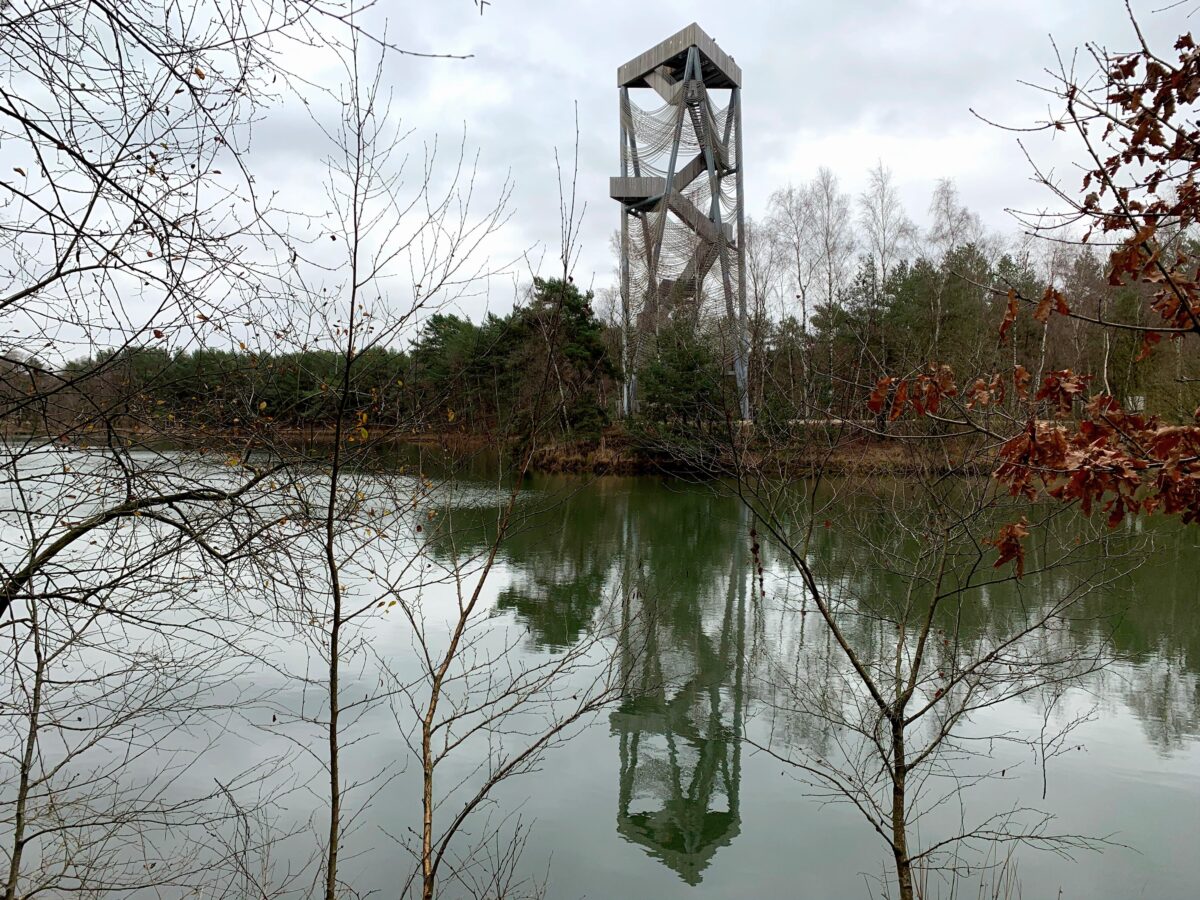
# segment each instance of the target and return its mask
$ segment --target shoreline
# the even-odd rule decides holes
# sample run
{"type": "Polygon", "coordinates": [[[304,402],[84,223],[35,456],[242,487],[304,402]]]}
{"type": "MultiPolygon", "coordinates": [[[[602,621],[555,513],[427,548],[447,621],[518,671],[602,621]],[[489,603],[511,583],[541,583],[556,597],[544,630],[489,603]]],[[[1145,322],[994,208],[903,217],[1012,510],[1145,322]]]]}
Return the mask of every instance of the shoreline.
{"type": "MultiPolygon", "coordinates": [[[[529,471],[547,474],[656,475],[715,477],[731,474],[735,462],[727,456],[707,456],[678,442],[651,439],[612,425],[598,436],[554,441],[534,449],[529,471]]],[[[929,469],[928,461],[920,464],[913,460],[903,439],[858,435],[820,446],[793,441],[757,446],[752,442],[743,452],[742,463],[752,469],[772,468],[781,475],[804,474],[819,471],[840,475],[903,474],[929,469]]],[[[168,430],[122,429],[114,435],[125,441],[185,449],[225,452],[235,448],[273,448],[301,454],[332,443],[337,432],[332,426],[263,428],[185,429],[177,426],[168,430]]],[[[416,448],[463,456],[503,452],[500,440],[492,434],[467,431],[409,431],[380,429],[365,439],[347,436],[359,448],[416,448]]],[[[100,444],[85,433],[64,432],[58,436],[15,431],[4,435],[5,440],[38,439],[70,443],[83,447],[100,444]]],[[[963,470],[951,452],[937,468],[945,472],[963,470]]],[[[963,474],[986,474],[991,468],[978,466],[963,474]]]]}

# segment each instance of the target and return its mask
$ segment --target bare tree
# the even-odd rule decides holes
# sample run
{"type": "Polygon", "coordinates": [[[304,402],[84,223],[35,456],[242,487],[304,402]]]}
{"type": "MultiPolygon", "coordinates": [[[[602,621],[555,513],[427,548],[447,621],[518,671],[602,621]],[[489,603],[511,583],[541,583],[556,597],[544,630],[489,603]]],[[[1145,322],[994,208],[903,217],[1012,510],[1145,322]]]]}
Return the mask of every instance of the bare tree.
{"type": "MultiPolygon", "coordinates": [[[[219,892],[234,860],[207,839],[231,822],[225,791],[252,790],[263,775],[254,765],[227,768],[219,780],[196,786],[194,771],[206,765],[207,752],[261,705],[253,690],[230,689],[255,663],[246,639],[258,629],[253,611],[230,599],[238,587],[279,577],[271,554],[246,552],[266,545],[245,535],[263,528],[268,500],[261,484],[214,509],[212,496],[242,478],[224,459],[190,467],[196,480],[210,487],[120,516],[106,515],[113,478],[106,453],[44,446],[34,453],[21,446],[9,450],[3,489],[6,500],[2,528],[10,539],[44,519],[87,522],[86,531],[61,554],[44,554],[37,566],[27,566],[11,593],[5,624],[5,714],[0,722],[0,763],[9,789],[0,803],[5,897],[16,898],[43,892],[101,896],[145,889],[208,885],[219,892]]],[[[155,495],[158,461],[150,453],[122,455],[130,496],[155,495]]],[[[171,464],[165,476],[177,480],[181,471],[171,464]]]]}
{"type": "Polygon", "coordinates": [[[1039,749],[1041,765],[1070,746],[1068,737],[1082,720],[1074,714],[1055,721],[1048,712],[1042,730],[1026,733],[988,731],[977,722],[987,709],[1034,696],[1052,708],[1065,687],[1097,670],[1109,656],[1102,623],[1091,623],[1082,601],[1136,564],[1136,555],[1123,562],[1095,527],[1082,542],[1075,542],[1078,520],[1056,529],[1056,510],[1039,524],[1051,538],[1022,572],[998,572],[986,563],[982,549],[990,542],[1004,542],[1012,504],[985,481],[970,482],[944,477],[938,460],[916,445],[907,461],[917,478],[840,483],[833,498],[819,501],[810,486],[781,484],[777,475],[746,468],[736,471],[738,493],[770,538],[762,552],[774,552],[797,579],[765,586],[803,627],[803,613],[815,609],[822,628],[807,627],[822,664],[821,674],[796,672],[790,663],[772,669],[767,680],[775,686],[770,705],[783,720],[815,722],[799,732],[823,735],[820,743],[795,739],[793,728],[754,743],[790,766],[818,797],[851,802],[885,843],[893,860],[893,882],[900,897],[910,900],[939,872],[953,878],[988,865],[991,845],[1026,844],[1063,852],[1100,847],[1103,841],[1081,835],[1053,833],[1049,814],[1021,804],[999,811],[974,812],[965,793],[972,785],[1003,776],[1012,758],[994,756],[998,748],[1023,745],[1039,749]],[[1004,621],[982,622],[972,611],[987,593],[1015,588],[1019,574],[1037,589],[1004,621]],[[859,550],[830,557],[819,551],[817,514],[859,550]],[[961,808],[961,828],[937,837],[928,817],[946,806],[961,808]],[[1077,628],[1096,629],[1096,641],[1082,644],[1069,636],[1077,628]]]}
{"type": "Polygon", "coordinates": [[[933,328],[931,339],[932,359],[940,359],[944,293],[946,288],[945,260],[953,250],[968,244],[978,244],[983,236],[982,226],[977,215],[962,204],[956,187],[951,179],[940,179],[931,198],[929,209],[931,222],[926,239],[934,254],[934,259],[942,266],[943,274],[931,297],[933,328]]]}
{"type": "Polygon", "coordinates": [[[745,275],[750,308],[751,386],[753,406],[758,409],[761,405],[763,387],[767,377],[766,369],[768,332],[773,318],[773,308],[784,305],[780,296],[781,265],[784,261],[780,237],[768,226],[761,225],[755,220],[747,219],[745,231],[746,253],[745,275]]]}
{"type": "Polygon", "coordinates": [[[563,328],[563,306],[577,252],[577,235],[586,207],[577,205],[578,131],[572,169],[566,174],[556,151],[561,227],[559,257],[562,272],[539,327],[544,346],[527,374],[535,386],[527,422],[513,423],[501,442],[518,450],[510,469],[498,478],[484,538],[473,548],[458,535],[452,498],[445,498],[436,534],[453,600],[439,623],[420,592],[396,594],[422,665],[417,678],[395,681],[397,725],[421,767],[421,826],[418,841],[403,841],[418,862],[404,889],[417,884],[422,900],[433,900],[443,883],[456,883],[472,896],[503,897],[540,894],[540,887],[516,877],[515,861],[524,845],[524,826],[516,820],[506,841],[500,837],[511,816],[501,815],[498,824],[487,822],[466,848],[457,847],[467,821],[489,805],[498,786],[511,777],[536,770],[546,751],[565,742],[581,726],[622,695],[622,678],[613,647],[615,632],[602,624],[613,616],[596,615],[596,625],[583,640],[548,658],[513,661],[514,638],[488,624],[485,588],[498,562],[503,544],[514,531],[537,521],[538,510],[522,499],[522,490],[544,426],[557,416],[561,393],[555,386],[562,363],[558,332],[563,328]],[[474,752],[480,761],[469,779],[440,787],[441,768],[463,751],[474,752]]]}
{"type": "Polygon", "coordinates": [[[889,275],[896,263],[910,255],[917,236],[916,226],[906,214],[894,183],[892,170],[885,168],[881,159],[868,173],[868,184],[858,199],[858,221],[865,247],[874,258],[881,283],[886,283],[889,275]]]}
{"type": "MultiPolygon", "coordinates": [[[[388,53],[409,53],[362,27],[353,4],[245,0],[225,9],[146,0],[115,4],[70,1],[62,4],[6,3],[0,6],[4,79],[0,87],[0,139],[14,175],[0,183],[0,311],[8,338],[0,351],[7,386],[0,411],[6,431],[29,434],[4,445],[0,612],[12,641],[7,663],[15,797],[5,805],[6,897],[75,890],[90,895],[157,887],[195,888],[236,867],[231,879],[267,896],[268,872],[251,878],[249,822],[267,826],[236,773],[194,795],[174,793],[188,767],[216,738],[205,732],[192,747],[178,745],[192,719],[254,709],[249,697],[205,696],[244,662],[263,623],[284,624],[304,604],[327,664],[325,711],[330,816],[318,868],[325,896],[336,894],[345,786],[338,764],[345,713],[340,704],[346,633],[365,614],[342,595],[343,522],[362,510],[344,484],[346,442],[367,430],[366,405],[351,390],[350,372],[365,348],[394,339],[434,297],[445,303],[479,278],[465,267],[502,219],[507,187],[495,209],[475,218],[470,210],[469,168],[460,157],[457,176],[440,198],[425,184],[405,209],[397,195],[398,171],[381,175],[393,144],[374,119],[379,81],[366,98],[356,77],[338,138],[349,190],[330,192],[331,207],[351,252],[342,266],[286,229],[291,222],[256,192],[249,146],[251,127],[278,95],[300,87],[321,99],[338,95],[283,67],[284,45],[357,57],[362,43],[388,53]],[[319,517],[306,465],[282,437],[260,453],[261,433],[213,439],[174,428],[130,370],[141,358],[213,345],[240,347],[245,364],[320,329],[345,353],[331,475],[319,517]],[[387,318],[367,307],[383,300],[383,270],[399,261],[412,265],[414,305],[387,318]],[[138,842],[160,843],[211,827],[212,842],[138,858],[138,842]],[[341,322],[311,283],[331,270],[346,276],[341,322]],[[62,678],[65,665],[84,668],[79,678],[62,678]],[[398,221],[419,223],[404,241],[398,221]],[[86,710],[78,725],[65,717],[86,710]]],[[[267,836],[256,849],[261,857],[277,837],[267,836]]]]}
{"type": "Polygon", "coordinates": [[[828,306],[835,306],[848,279],[857,244],[849,197],[841,192],[837,176],[829,169],[821,166],[809,189],[811,204],[814,240],[818,255],[820,276],[819,287],[821,300],[828,306]]]}
{"type": "MultiPolygon", "coordinates": [[[[283,504],[298,572],[293,597],[280,597],[285,616],[306,642],[307,652],[287,672],[307,695],[303,704],[280,704],[270,729],[290,738],[324,782],[314,823],[313,891],[331,900],[357,891],[354,862],[375,850],[355,829],[384,790],[404,790],[419,818],[409,832],[387,834],[412,855],[413,867],[399,877],[400,894],[431,898],[459,888],[473,896],[511,897],[539,890],[515,867],[528,827],[504,811],[493,814],[493,792],[508,778],[535,769],[546,750],[560,743],[615,695],[616,673],[603,629],[565,652],[519,663],[513,656],[519,638],[492,617],[493,574],[511,532],[538,519],[521,488],[544,430],[563,415],[562,305],[581,211],[564,189],[561,287],[535,319],[540,344],[525,373],[532,387],[530,412],[503,423],[496,439],[506,454],[487,503],[487,527],[476,531],[479,487],[461,482],[455,457],[442,458],[440,474],[375,464],[390,439],[436,415],[453,420],[438,398],[389,429],[373,421],[385,398],[360,390],[356,374],[374,351],[413,333],[422,319],[481,287],[496,270],[485,256],[487,240],[507,218],[508,185],[493,206],[474,212],[474,171],[461,155],[443,179],[432,152],[425,157],[414,187],[404,177],[404,136],[390,119],[382,62],[351,33],[340,126],[331,130],[327,229],[344,255],[334,262],[299,255],[295,280],[305,315],[288,310],[292,328],[266,328],[299,346],[330,348],[338,359],[338,381],[328,387],[337,402],[328,444],[295,461],[294,495],[283,504]],[[409,756],[367,769],[353,761],[388,709],[409,756]],[[389,617],[398,618],[413,652],[403,659],[390,659],[373,649],[374,636],[389,617]],[[465,760],[475,760],[472,777],[443,781],[443,769],[458,770],[465,760]]],[[[290,452],[285,442],[276,441],[276,453],[290,452]]]]}
{"type": "Polygon", "coordinates": [[[800,306],[800,323],[803,330],[808,328],[809,303],[812,298],[812,287],[819,265],[819,249],[816,243],[813,202],[809,188],[790,185],[773,192],[769,200],[767,226],[776,236],[787,259],[793,293],[800,306]]]}

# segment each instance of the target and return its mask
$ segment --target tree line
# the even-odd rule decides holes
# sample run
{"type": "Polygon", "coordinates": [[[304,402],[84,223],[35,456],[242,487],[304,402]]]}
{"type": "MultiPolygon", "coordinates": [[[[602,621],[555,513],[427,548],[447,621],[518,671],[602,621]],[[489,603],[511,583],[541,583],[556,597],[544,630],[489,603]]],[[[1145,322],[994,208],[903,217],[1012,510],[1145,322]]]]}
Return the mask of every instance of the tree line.
{"type": "MultiPolygon", "coordinates": [[[[893,223],[898,235],[880,237],[865,214],[850,229],[848,196],[832,195],[843,219],[813,213],[837,186],[826,170],[809,187],[775,192],[769,216],[750,230],[750,390],[755,417],[767,424],[791,418],[864,417],[867,394],[879,373],[914,370],[931,361],[961,371],[1004,368],[1020,360],[1042,372],[1068,369],[1094,373],[1097,383],[1126,403],[1150,407],[1176,420],[1191,416],[1197,365],[1181,341],[1172,351],[1142,359],[1140,334],[1134,329],[1095,329],[1065,317],[1023,318],[998,342],[1009,290],[1035,294],[1048,280],[1110,322],[1131,326],[1146,325],[1146,291],[1135,285],[1110,286],[1103,257],[1089,247],[1058,247],[1048,256],[986,236],[947,182],[938,186],[933,203],[934,225],[922,238],[900,208],[875,210],[876,218],[893,223]],[[820,221],[839,225],[838,240],[817,240],[820,221]],[[839,246],[844,258],[833,260],[813,247],[839,246]]],[[[552,373],[555,410],[539,428],[561,438],[592,438],[618,419],[619,330],[593,296],[566,279],[535,279],[522,302],[504,316],[489,314],[477,322],[451,311],[434,312],[421,323],[415,337],[365,349],[353,371],[352,403],[374,426],[413,431],[448,430],[490,434],[530,413],[538,358],[561,357],[552,373]]],[[[336,417],[340,353],[327,347],[169,350],[151,331],[150,339],[72,362],[52,374],[34,361],[6,362],[0,386],[11,400],[44,393],[51,382],[78,386],[50,392],[51,420],[73,426],[88,419],[90,405],[120,396],[127,427],[232,428],[327,427],[336,417]]],[[[639,367],[642,422],[683,424],[720,421],[733,390],[723,333],[678,308],[659,324],[639,367]]],[[[37,412],[17,403],[8,428],[33,427],[37,412]]],[[[884,196],[897,203],[886,169],[875,171],[884,196]]],[[[1194,241],[1186,234],[1176,239],[1190,251],[1194,241]]]]}
{"type": "MultiPolygon", "coordinates": [[[[609,353],[607,330],[592,311],[592,294],[581,292],[570,280],[535,278],[524,302],[503,317],[491,314],[478,323],[449,311],[431,312],[412,341],[372,345],[357,353],[349,379],[348,404],[360,415],[364,428],[466,430],[488,433],[530,417],[535,395],[549,387],[556,398],[555,410],[540,427],[564,435],[595,434],[608,423],[615,373],[609,353]],[[547,376],[546,360],[554,360],[547,376]]],[[[109,420],[130,429],[178,430],[331,426],[340,415],[344,352],[332,348],[250,350],[246,348],[170,350],[154,337],[148,342],[100,352],[50,373],[33,359],[6,368],[4,385],[9,397],[49,395],[50,420],[72,430],[92,417],[96,407],[110,412],[116,400],[121,412],[109,420]],[[56,383],[72,387],[47,392],[56,383]]],[[[46,409],[25,409],[17,420],[32,424],[46,409]]]]}

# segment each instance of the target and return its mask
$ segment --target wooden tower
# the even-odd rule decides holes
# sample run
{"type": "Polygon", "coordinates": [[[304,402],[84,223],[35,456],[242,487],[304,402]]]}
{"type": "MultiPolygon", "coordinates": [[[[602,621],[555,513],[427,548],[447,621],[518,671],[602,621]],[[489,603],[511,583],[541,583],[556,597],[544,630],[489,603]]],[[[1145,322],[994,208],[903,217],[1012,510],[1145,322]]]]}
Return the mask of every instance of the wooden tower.
{"type": "Polygon", "coordinates": [[[665,322],[688,317],[697,327],[716,316],[732,369],[741,419],[750,419],[747,379],[748,340],[744,234],[744,185],[742,159],[741,69],[695,22],[619,68],[621,176],[610,179],[610,195],[621,204],[621,273],[623,348],[622,414],[635,413],[638,404],[636,372],[643,347],[665,322]],[[633,102],[648,96],[654,108],[633,102]]]}

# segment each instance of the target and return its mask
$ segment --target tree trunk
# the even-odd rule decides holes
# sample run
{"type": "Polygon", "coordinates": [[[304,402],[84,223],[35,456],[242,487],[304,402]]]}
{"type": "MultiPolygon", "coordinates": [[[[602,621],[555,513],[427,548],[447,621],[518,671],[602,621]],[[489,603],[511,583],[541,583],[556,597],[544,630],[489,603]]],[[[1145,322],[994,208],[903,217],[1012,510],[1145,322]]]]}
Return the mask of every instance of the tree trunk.
{"type": "Polygon", "coordinates": [[[42,693],[45,681],[45,662],[42,651],[37,608],[35,604],[30,604],[31,631],[36,663],[28,720],[28,731],[22,757],[16,798],[9,871],[4,894],[4,900],[17,900],[23,851],[26,841],[25,831],[27,811],[35,753],[40,727],[42,693]]]}
{"type": "Polygon", "coordinates": [[[900,900],[914,900],[914,892],[912,874],[912,866],[908,850],[906,828],[906,781],[907,771],[904,726],[901,713],[892,723],[893,755],[892,841],[899,895],[900,900]]]}

